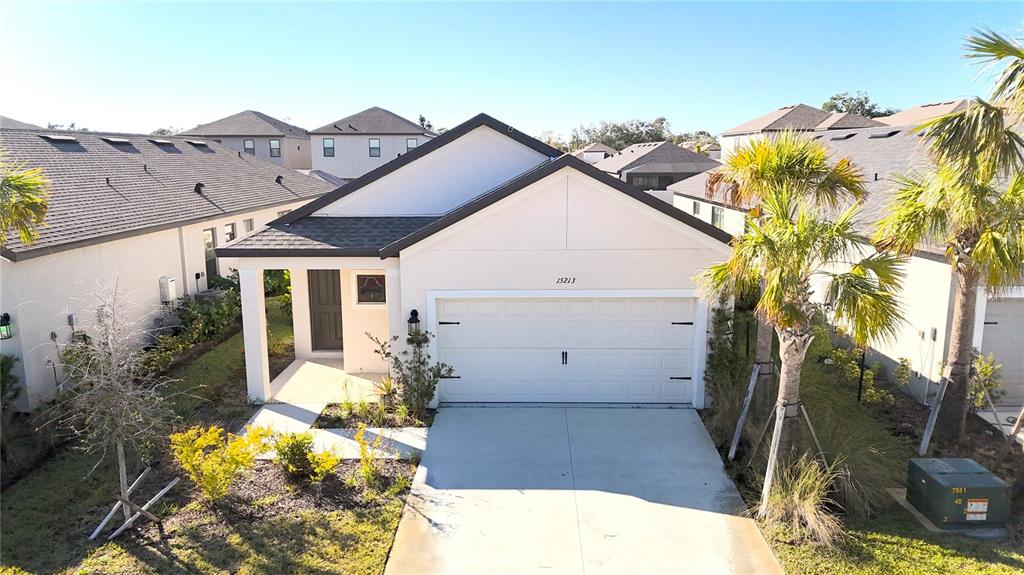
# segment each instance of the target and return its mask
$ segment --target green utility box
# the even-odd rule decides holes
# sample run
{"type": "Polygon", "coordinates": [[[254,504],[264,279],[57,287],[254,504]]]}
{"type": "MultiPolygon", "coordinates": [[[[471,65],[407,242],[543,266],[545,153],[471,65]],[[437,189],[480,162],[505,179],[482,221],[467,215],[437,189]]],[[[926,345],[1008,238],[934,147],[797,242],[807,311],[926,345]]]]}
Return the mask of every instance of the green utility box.
{"type": "Polygon", "coordinates": [[[939,527],[946,525],[954,526],[973,525],[988,527],[1004,523],[1010,519],[1009,495],[1010,485],[973,460],[964,458],[910,458],[907,481],[907,500],[939,527]]]}

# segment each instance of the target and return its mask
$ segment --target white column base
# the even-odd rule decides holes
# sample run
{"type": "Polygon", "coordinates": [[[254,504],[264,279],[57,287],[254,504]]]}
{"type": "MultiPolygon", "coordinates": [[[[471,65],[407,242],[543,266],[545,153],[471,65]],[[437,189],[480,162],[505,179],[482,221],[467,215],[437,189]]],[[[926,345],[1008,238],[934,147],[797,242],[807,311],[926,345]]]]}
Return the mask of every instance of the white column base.
{"type": "Polygon", "coordinates": [[[264,274],[262,269],[239,269],[239,275],[243,328],[247,391],[249,403],[264,403],[270,396],[270,382],[264,286],[264,274]]]}

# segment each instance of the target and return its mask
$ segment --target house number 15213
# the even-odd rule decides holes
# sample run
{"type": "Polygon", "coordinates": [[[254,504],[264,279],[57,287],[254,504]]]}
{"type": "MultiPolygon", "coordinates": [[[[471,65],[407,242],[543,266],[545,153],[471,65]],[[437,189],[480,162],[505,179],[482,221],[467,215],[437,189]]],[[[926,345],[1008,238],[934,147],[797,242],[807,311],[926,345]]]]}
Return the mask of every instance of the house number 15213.
{"type": "Polygon", "coordinates": [[[555,283],[558,284],[574,284],[576,278],[574,277],[560,277],[558,278],[557,278],[555,283]]]}

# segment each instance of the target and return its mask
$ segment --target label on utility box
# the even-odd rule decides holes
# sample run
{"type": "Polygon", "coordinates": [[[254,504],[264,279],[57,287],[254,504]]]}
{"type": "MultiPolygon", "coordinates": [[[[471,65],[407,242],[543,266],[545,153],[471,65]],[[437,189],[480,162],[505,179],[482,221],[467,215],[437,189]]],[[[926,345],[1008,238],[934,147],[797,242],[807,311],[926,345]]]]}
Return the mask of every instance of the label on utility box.
{"type": "Polygon", "coordinates": [[[987,518],[987,513],[966,513],[966,521],[985,521],[987,518]]]}
{"type": "Polygon", "coordinates": [[[968,499],[967,504],[966,512],[970,514],[973,513],[987,513],[988,503],[988,499],[968,499]]]}

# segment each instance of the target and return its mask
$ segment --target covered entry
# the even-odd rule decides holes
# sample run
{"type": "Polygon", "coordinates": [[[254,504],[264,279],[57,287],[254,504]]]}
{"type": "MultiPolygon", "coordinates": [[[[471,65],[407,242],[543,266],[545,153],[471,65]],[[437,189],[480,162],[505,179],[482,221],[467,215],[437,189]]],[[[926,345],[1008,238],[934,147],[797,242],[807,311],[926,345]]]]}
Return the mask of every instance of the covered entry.
{"type": "Polygon", "coordinates": [[[705,315],[695,297],[615,297],[581,294],[567,297],[497,297],[441,298],[436,300],[437,353],[441,361],[457,366],[456,379],[443,380],[439,394],[441,402],[605,402],[628,403],[695,403],[702,375],[703,339],[694,336],[704,331],[705,315]]]}

